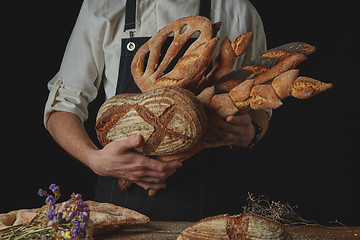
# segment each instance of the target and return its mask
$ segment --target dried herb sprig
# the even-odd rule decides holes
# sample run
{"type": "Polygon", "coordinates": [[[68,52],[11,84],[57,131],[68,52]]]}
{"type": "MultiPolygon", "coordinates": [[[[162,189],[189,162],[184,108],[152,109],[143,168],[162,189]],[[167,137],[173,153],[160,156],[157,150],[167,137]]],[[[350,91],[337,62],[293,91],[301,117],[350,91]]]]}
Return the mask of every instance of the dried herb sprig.
{"type": "Polygon", "coordinates": [[[282,203],[279,201],[270,201],[265,195],[255,196],[248,192],[248,205],[243,208],[243,213],[251,213],[259,215],[270,219],[275,220],[284,224],[299,225],[297,224],[304,225],[319,225],[318,223],[311,221],[305,219],[301,217],[295,212],[296,206],[292,206],[287,203],[282,203]]]}

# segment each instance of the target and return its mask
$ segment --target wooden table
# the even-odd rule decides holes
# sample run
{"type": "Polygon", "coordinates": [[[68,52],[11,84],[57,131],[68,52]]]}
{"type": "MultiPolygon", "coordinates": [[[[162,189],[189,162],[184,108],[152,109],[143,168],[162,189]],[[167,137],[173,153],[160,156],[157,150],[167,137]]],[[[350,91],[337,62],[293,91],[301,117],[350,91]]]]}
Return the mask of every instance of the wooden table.
{"type": "MultiPolygon", "coordinates": [[[[139,226],[129,226],[120,228],[117,232],[103,235],[95,235],[95,240],[115,240],[113,239],[146,240],[152,239],[161,240],[176,240],[179,234],[188,227],[194,223],[190,222],[167,222],[153,221],[148,224],[139,226]]],[[[360,240],[360,227],[331,227],[309,226],[289,226],[288,230],[295,240],[360,240]]]]}

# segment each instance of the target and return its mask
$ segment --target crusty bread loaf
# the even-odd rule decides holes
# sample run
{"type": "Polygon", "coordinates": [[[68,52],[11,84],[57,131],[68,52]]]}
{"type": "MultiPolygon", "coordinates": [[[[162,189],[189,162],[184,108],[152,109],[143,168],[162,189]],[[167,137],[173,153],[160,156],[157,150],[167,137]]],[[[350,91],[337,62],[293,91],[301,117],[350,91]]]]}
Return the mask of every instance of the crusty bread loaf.
{"type": "Polygon", "coordinates": [[[210,88],[205,89],[199,96],[203,104],[207,105],[222,117],[226,117],[229,114],[240,114],[245,112],[251,108],[255,110],[266,109],[274,109],[279,107],[283,104],[281,100],[286,97],[291,96],[302,99],[308,98],[331,88],[333,84],[324,83],[314,79],[306,77],[298,77],[299,70],[294,69],[298,64],[306,60],[308,55],[312,54],[316,48],[306,43],[298,42],[294,42],[277,47],[266,52],[258,58],[251,61],[239,70],[231,72],[218,79],[214,87],[214,91],[210,88]],[[227,93],[233,101],[228,101],[227,93]]]}
{"type": "MultiPolygon", "coordinates": [[[[146,216],[133,210],[118,206],[108,203],[101,203],[93,201],[86,201],[87,204],[90,210],[90,218],[93,222],[94,230],[94,234],[109,232],[113,231],[124,225],[129,225],[142,224],[146,223],[151,220],[146,216]]],[[[42,211],[47,211],[46,205],[41,208],[15,210],[8,213],[0,213],[0,230],[13,226],[30,223],[35,216],[42,211]]],[[[58,210],[63,203],[57,203],[56,207],[58,210]]]]}
{"type": "Polygon", "coordinates": [[[224,214],[205,218],[190,226],[178,235],[177,240],[186,240],[205,239],[209,240],[222,239],[254,239],[293,240],[293,238],[279,222],[254,214],[249,213],[245,214],[232,215],[224,214]]]}
{"type": "Polygon", "coordinates": [[[292,88],[294,82],[298,76],[299,72],[299,69],[292,69],[278,76],[273,80],[271,85],[275,90],[280,99],[282,99],[286,97],[291,96],[292,88]]]}
{"type": "MultiPolygon", "coordinates": [[[[282,73],[269,82],[265,84],[256,85],[256,80],[252,79],[246,80],[231,90],[229,94],[232,100],[238,109],[239,110],[252,109],[256,110],[265,109],[275,109],[279,107],[283,104],[281,100],[286,97],[291,96],[302,99],[308,98],[327,90],[331,88],[332,84],[328,83],[324,83],[314,79],[306,77],[298,77],[299,69],[293,69],[282,73]]],[[[228,101],[223,103],[227,105],[222,108],[234,108],[230,101],[228,101]]],[[[210,107],[218,111],[218,107],[212,100],[210,103],[210,107]]],[[[216,99],[216,94],[212,99],[216,99]]],[[[223,93],[218,95],[224,95],[223,93]]]]}
{"type": "Polygon", "coordinates": [[[218,39],[218,37],[213,37],[213,28],[216,33],[220,25],[219,23],[212,26],[210,20],[201,16],[192,16],[178,19],[159,30],[152,38],[139,48],[134,57],[131,67],[132,75],[138,87],[144,92],[154,88],[169,86],[179,86],[187,89],[192,90],[196,87],[198,82],[203,76],[209,64],[218,39]],[[200,32],[200,36],[194,41],[179,60],[175,66],[170,72],[166,73],[167,68],[180,51],[183,46],[196,32],[200,32]],[[161,61],[159,62],[162,46],[169,35],[173,35],[174,38],[161,61]],[[146,63],[146,56],[150,56],[146,63]]]}
{"type": "Polygon", "coordinates": [[[14,211],[12,211],[8,213],[1,213],[0,216],[0,230],[10,226],[14,226],[13,225],[16,220],[16,212],[14,211]]]}
{"type": "Polygon", "coordinates": [[[124,140],[133,135],[140,134],[144,140],[144,144],[135,150],[145,155],[169,155],[186,151],[194,145],[202,136],[206,130],[207,122],[205,112],[202,105],[193,93],[182,88],[174,87],[166,87],[151,90],[147,92],[138,94],[123,94],[114,96],[105,102],[99,110],[96,123],[96,129],[99,141],[104,146],[110,142],[124,140]]]}
{"type": "Polygon", "coordinates": [[[121,226],[127,225],[142,224],[147,223],[151,220],[146,216],[133,210],[118,206],[108,203],[100,203],[93,201],[86,201],[89,207],[90,211],[90,218],[93,222],[94,226],[94,233],[96,234],[100,233],[111,232],[117,229],[121,226]]]}
{"type": "Polygon", "coordinates": [[[39,208],[35,208],[37,209],[27,209],[15,210],[8,213],[1,213],[0,216],[0,230],[8,227],[15,226],[21,224],[25,224],[30,223],[33,218],[39,213],[41,209],[39,208]]]}

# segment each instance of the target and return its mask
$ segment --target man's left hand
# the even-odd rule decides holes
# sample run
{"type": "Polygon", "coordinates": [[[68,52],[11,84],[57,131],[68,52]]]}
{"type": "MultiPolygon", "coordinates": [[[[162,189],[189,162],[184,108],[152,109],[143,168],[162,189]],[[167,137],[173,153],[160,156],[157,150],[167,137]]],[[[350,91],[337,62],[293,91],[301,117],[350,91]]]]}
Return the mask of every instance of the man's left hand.
{"type": "Polygon", "coordinates": [[[216,140],[207,144],[206,143],[206,148],[212,148],[226,146],[236,146],[246,148],[251,142],[255,135],[255,131],[254,127],[251,122],[251,118],[249,114],[240,115],[236,116],[228,116],[225,120],[221,118],[215,114],[208,114],[209,127],[209,131],[215,132],[220,138],[216,140]]]}

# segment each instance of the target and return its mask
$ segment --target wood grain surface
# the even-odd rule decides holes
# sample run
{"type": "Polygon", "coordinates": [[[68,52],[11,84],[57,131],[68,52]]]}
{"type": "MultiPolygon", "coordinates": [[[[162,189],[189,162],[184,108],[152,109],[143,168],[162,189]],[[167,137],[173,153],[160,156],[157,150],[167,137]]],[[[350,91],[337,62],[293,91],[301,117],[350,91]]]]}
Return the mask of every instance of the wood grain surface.
{"type": "MultiPolygon", "coordinates": [[[[123,227],[116,232],[105,235],[99,235],[95,236],[95,239],[106,240],[123,239],[127,239],[131,240],[134,239],[138,240],[147,239],[168,240],[177,239],[178,235],[185,229],[195,223],[189,222],[171,222],[153,221],[146,225],[123,227]]],[[[288,230],[295,240],[360,240],[360,227],[336,227],[314,226],[288,226],[288,230]]]]}

